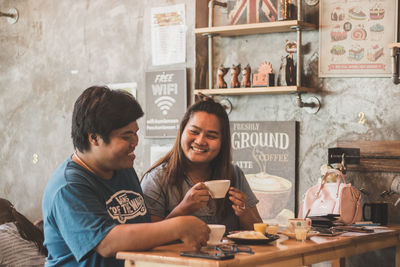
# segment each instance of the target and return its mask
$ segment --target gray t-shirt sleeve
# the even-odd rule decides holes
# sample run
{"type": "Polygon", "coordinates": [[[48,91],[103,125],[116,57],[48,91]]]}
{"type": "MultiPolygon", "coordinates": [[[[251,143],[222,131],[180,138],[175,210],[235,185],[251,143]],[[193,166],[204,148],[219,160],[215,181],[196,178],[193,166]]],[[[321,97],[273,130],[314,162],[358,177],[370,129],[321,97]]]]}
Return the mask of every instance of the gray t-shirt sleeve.
{"type": "Polygon", "coordinates": [[[143,191],[145,203],[151,215],[157,216],[163,218],[167,217],[168,203],[166,192],[163,190],[162,181],[162,167],[158,166],[147,174],[145,174],[141,182],[141,186],[143,191]]]}
{"type": "Polygon", "coordinates": [[[251,189],[245,176],[243,172],[237,165],[233,165],[234,171],[234,186],[243,192],[248,196],[248,202],[247,204],[249,208],[256,206],[256,205],[259,201],[251,189]]]}

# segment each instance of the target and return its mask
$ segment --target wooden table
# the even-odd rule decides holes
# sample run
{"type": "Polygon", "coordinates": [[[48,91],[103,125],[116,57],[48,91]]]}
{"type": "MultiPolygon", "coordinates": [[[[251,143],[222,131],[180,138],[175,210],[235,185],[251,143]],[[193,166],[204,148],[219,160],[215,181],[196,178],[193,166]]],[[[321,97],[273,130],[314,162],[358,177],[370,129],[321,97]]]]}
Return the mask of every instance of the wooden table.
{"type": "Polygon", "coordinates": [[[325,261],[331,261],[333,266],[344,266],[344,258],[350,256],[389,247],[396,247],[396,267],[400,267],[400,226],[392,226],[385,230],[376,230],[375,233],[352,236],[318,237],[318,243],[308,240],[302,243],[291,239],[280,239],[271,244],[250,246],[255,253],[252,255],[244,253],[236,254],[234,259],[221,261],[179,256],[179,252],[185,250],[182,243],[156,247],[150,251],[138,252],[127,252],[123,251],[117,253],[117,258],[125,260],[125,267],[134,266],[138,267],[145,266],[252,266],[305,266],[325,261]]]}

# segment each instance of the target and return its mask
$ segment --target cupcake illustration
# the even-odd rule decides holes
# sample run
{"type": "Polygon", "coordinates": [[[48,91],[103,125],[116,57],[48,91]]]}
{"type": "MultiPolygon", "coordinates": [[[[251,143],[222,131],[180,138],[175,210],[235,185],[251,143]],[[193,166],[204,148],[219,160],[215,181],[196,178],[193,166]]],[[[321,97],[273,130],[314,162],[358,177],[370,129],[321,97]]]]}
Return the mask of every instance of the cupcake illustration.
{"type": "Polygon", "coordinates": [[[381,24],[379,23],[375,23],[377,24],[373,24],[370,28],[371,38],[372,41],[378,41],[382,39],[384,31],[384,26],[381,24]]]}
{"type": "Polygon", "coordinates": [[[335,25],[330,33],[331,39],[333,41],[339,41],[347,39],[347,32],[342,29],[343,28],[339,26],[341,25],[335,25]]]}

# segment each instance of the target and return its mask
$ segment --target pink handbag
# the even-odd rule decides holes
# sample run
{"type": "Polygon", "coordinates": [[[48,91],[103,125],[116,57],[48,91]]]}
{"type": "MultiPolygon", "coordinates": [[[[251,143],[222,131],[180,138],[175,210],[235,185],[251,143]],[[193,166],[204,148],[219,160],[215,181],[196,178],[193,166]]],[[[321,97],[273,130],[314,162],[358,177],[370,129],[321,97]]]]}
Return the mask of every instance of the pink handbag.
{"type": "Polygon", "coordinates": [[[321,180],[321,182],[309,188],[305,194],[304,200],[300,206],[299,218],[304,218],[308,216],[321,216],[329,214],[340,214],[340,220],[346,224],[352,224],[361,220],[362,216],[361,199],[361,195],[359,191],[353,187],[350,183],[346,184],[345,177],[339,170],[333,169],[329,169],[321,180]],[[326,178],[330,173],[334,173],[338,174],[337,181],[336,183],[326,183],[326,178]],[[342,179],[344,183],[340,183],[342,179]]]}

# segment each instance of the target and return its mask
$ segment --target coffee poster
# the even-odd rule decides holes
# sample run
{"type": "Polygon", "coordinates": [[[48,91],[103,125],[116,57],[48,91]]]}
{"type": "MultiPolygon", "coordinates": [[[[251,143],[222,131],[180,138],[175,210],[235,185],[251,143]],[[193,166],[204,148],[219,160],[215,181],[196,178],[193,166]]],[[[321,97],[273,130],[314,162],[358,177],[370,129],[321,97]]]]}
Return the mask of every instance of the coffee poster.
{"type": "Polygon", "coordinates": [[[146,72],[146,98],[145,115],[146,119],[145,134],[145,138],[175,138],[179,125],[180,119],[186,111],[187,103],[186,69],[182,69],[178,70],[167,70],[146,72]]]}
{"type": "Polygon", "coordinates": [[[278,122],[274,121],[231,121],[230,125],[231,129],[231,136],[233,159],[233,163],[239,166],[243,171],[249,184],[259,201],[257,208],[264,222],[277,223],[281,225],[286,225],[287,219],[295,217],[296,168],[297,162],[296,156],[297,146],[297,122],[293,121],[278,122]]]}

